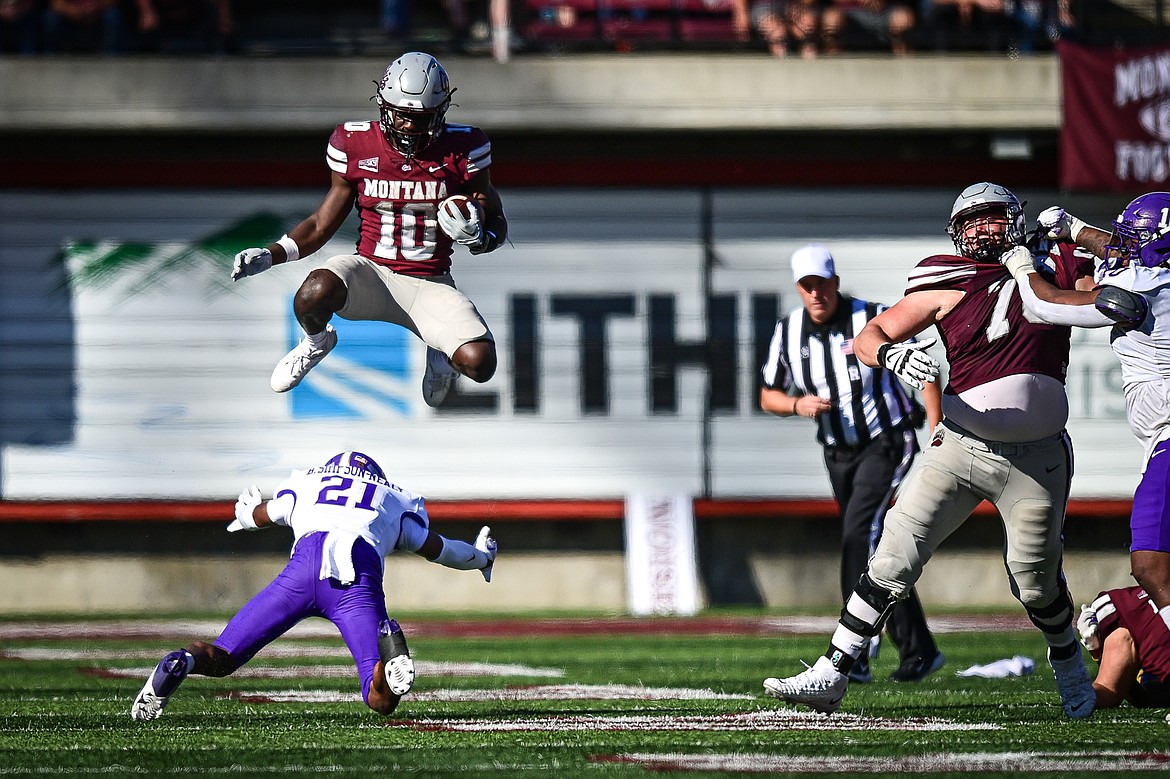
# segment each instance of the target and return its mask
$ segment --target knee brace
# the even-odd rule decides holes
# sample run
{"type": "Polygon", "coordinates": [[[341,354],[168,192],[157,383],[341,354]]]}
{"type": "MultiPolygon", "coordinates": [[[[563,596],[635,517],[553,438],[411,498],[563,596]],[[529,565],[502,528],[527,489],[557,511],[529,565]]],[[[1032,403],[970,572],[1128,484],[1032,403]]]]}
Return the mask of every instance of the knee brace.
{"type": "Polygon", "coordinates": [[[1024,606],[1032,624],[1048,636],[1059,636],[1067,631],[1072,623],[1074,612],[1074,603],[1066,585],[1062,582],[1060,592],[1054,600],[1045,606],[1038,607],[1024,606]]]}
{"type": "Polygon", "coordinates": [[[874,583],[867,573],[863,573],[856,587],[842,610],[840,621],[842,626],[864,637],[872,637],[880,632],[898,600],[892,592],[874,583]]]}

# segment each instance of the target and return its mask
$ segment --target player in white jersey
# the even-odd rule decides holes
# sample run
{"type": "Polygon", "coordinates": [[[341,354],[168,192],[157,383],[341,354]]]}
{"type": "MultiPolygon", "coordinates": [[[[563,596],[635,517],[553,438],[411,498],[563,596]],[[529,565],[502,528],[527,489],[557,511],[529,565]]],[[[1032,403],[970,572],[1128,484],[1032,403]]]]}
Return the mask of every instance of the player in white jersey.
{"type": "Polygon", "coordinates": [[[1094,327],[1113,326],[1109,343],[1121,363],[1128,424],[1145,449],[1142,479],[1136,491],[1131,516],[1131,572],[1156,605],[1164,621],[1170,626],[1170,455],[1165,455],[1170,443],[1170,297],[1170,193],[1154,191],[1132,201],[1113,223],[1116,239],[1111,242],[1111,234],[1067,214],[1061,207],[1053,207],[1040,214],[1040,227],[1052,239],[1073,239],[1102,258],[1094,277],[1099,287],[1087,292],[1055,290],[1036,270],[1029,258],[1019,254],[1004,255],[1004,262],[1017,280],[1025,307],[1033,318],[1050,323],[1094,327]]]}
{"type": "Polygon", "coordinates": [[[389,482],[375,460],[360,452],[343,452],[332,457],[321,466],[294,472],[275,489],[273,499],[265,501],[255,485],[240,495],[229,531],[260,529],[275,524],[291,528],[294,538],[289,564],[266,588],[251,599],[230,621],[215,642],[196,641],[162,659],[134,701],[130,715],[136,720],[156,720],[188,673],[217,677],[227,676],[252,659],[257,652],[304,619],[318,615],[336,624],[357,665],[364,702],[380,714],[390,714],[413,685],[414,667],[399,626],[388,617],[383,586],[384,557],[399,550],[409,551],[453,569],[478,570],[490,581],[497,545],[485,525],[474,544],[446,538],[430,529],[424,499],[389,482]]]}

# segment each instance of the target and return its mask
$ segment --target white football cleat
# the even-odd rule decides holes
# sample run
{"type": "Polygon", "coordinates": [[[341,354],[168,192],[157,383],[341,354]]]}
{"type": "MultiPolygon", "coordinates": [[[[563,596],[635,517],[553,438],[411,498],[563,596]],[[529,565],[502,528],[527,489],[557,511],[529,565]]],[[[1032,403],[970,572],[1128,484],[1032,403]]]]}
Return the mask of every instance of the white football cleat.
{"type": "Polygon", "coordinates": [[[325,331],[327,340],[325,347],[318,349],[313,348],[307,336],[303,339],[277,364],[270,378],[270,385],[273,391],[281,393],[296,387],[311,370],[336,346],[338,339],[335,329],[331,325],[327,325],[325,331]]]}
{"type": "Polygon", "coordinates": [[[820,713],[831,714],[838,709],[849,685],[849,678],[836,669],[827,657],[821,656],[814,665],[796,676],[780,679],[772,677],[765,680],[763,685],[767,693],[773,697],[792,703],[806,705],[820,713]]]}
{"type": "Polygon", "coordinates": [[[422,392],[424,400],[429,407],[437,407],[442,404],[455,380],[457,374],[446,355],[441,351],[427,346],[426,367],[422,382],[422,392]]]}
{"type": "Polygon", "coordinates": [[[131,711],[132,719],[138,721],[151,721],[159,718],[163,709],[169,701],[169,697],[159,696],[155,694],[152,684],[152,678],[148,678],[144,686],[135,699],[131,711]]]}
{"type": "Polygon", "coordinates": [[[384,672],[390,691],[397,696],[404,696],[412,689],[415,677],[415,668],[403,633],[396,620],[390,620],[383,628],[378,641],[379,653],[384,665],[384,672]]]}
{"type": "Polygon", "coordinates": [[[1052,656],[1049,648],[1049,662],[1054,671],[1063,709],[1068,718],[1079,719],[1087,718],[1094,712],[1096,703],[1096,694],[1084,663],[1083,657],[1078,646],[1077,653],[1073,657],[1063,660],[1055,660],[1052,656]]]}

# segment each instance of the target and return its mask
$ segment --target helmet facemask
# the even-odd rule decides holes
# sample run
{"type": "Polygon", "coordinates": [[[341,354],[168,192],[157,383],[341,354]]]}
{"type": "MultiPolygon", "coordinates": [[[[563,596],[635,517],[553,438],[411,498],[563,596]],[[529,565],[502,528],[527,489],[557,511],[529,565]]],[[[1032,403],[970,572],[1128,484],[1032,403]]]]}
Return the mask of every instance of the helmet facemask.
{"type": "Polygon", "coordinates": [[[947,228],[959,255],[981,262],[996,262],[1005,251],[1021,243],[1023,238],[1023,229],[1003,208],[993,207],[983,207],[961,215],[947,228]]]}
{"type": "Polygon", "coordinates": [[[380,128],[393,147],[409,159],[430,145],[443,132],[445,116],[454,90],[450,88],[446,71],[434,57],[418,52],[411,52],[394,61],[386,70],[372,99],[377,103],[380,113],[380,128]]]}
{"type": "Polygon", "coordinates": [[[957,252],[962,256],[981,262],[996,262],[1005,251],[1023,243],[1025,236],[1025,221],[1022,205],[1015,195],[1002,186],[988,182],[982,182],[967,187],[958,197],[954,203],[946,231],[954,243],[957,252]]]}

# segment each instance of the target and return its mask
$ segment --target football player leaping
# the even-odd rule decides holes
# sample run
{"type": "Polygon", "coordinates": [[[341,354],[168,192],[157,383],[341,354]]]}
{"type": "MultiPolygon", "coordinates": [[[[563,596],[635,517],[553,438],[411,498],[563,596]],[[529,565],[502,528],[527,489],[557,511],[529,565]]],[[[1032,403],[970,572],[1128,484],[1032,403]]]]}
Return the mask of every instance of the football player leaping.
{"type": "Polygon", "coordinates": [[[496,371],[497,357],[493,336],[473,303],[456,288],[450,272],[453,243],[465,245],[474,255],[493,251],[506,239],[507,223],[499,195],[490,180],[491,144],[482,129],[444,121],[453,91],[441,63],[426,53],[410,52],[392,62],[378,82],[374,98],[380,110],[380,121],[351,121],[336,126],[325,155],[333,183],[316,211],[267,248],[249,248],[236,255],[231,276],[234,281],[316,252],[338,231],[356,202],[361,224],[355,253],[332,257],[308,275],[294,297],[294,311],[306,337],[277,364],[269,383],[276,393],[295,387],[337,344],[337,334],[329,322],[334,313],[345,319],[386,321],[408,328],[428,345],[422,395],[429,406],[441,405],[458,373],[480,383],[488,381],[496,371]],[[439,206],[452,195],[467,195],[472,201],[461,208],[439,206]]]}
{"type": "MultiPolygon", "coordinates": [[[[947,228],[957,253],[922,259],[911,273],[904,298],[866,324],[854,341],[854,353],[868,365],[889,369],[915,387],[938,374],[939,364],[907,339],[934,325],[941,332],[951,366],[942,402],[944,418],[901,490],[866,570],[847,601],[828,650],[811,668],[793,677],[765,679],[768,694],[827,713],[837,710],[847,689],[850,668],[882,627],[894,605],[917,581],[935,549],[964,522],[983,499],[996,505],[1005,529],[1004,560],[1012,592],[1045,638],[1064,712],[1071,718],[1086,718],[1094,711],[1095,697],[1073,626],[1074,606],[1062,571],[1063,527],[1071,477],[1072,447],[1064,428],[1069,410],[1064,385],[1071,330],[1027,321],[1014,281],[1000,263],[1000,256],[1024,242],[1024,219],[1021,202],[1006,188],[986,181],[966,188],[955,201],[947,228]]],[[[1069,246],[1053,254],[1060,286],[1071,289],[1085,274],[1085,268],[1069,246]]]]}
{"type": "Polygon", "coordinates": [[[292,473],[266,502],[255,485],[240,495],[228,531],[255,530],[277,524],[290,527],[294,537],[292,556],[282,572],[230,620],[220,636],[211,643],[197,641],[162,658],[132,704],[131,715],[134,720],[155,720],[188,674],[225,677],[252,659],[257,652],[304,619],[318,615],[336,624],[358,667],[364,702],[379,714],[390,714],[413,685],[415,669],[400,628],[388,616],[383,585],[384,557],[402,549],[452,569],[479,570],[489,582],[498,548],[485,525],[474,544],[448,539],[430,529],[424,499],[389,482],[373,458],[359,452],[345,452],[333,456],[322,465],[292,473]]]}

